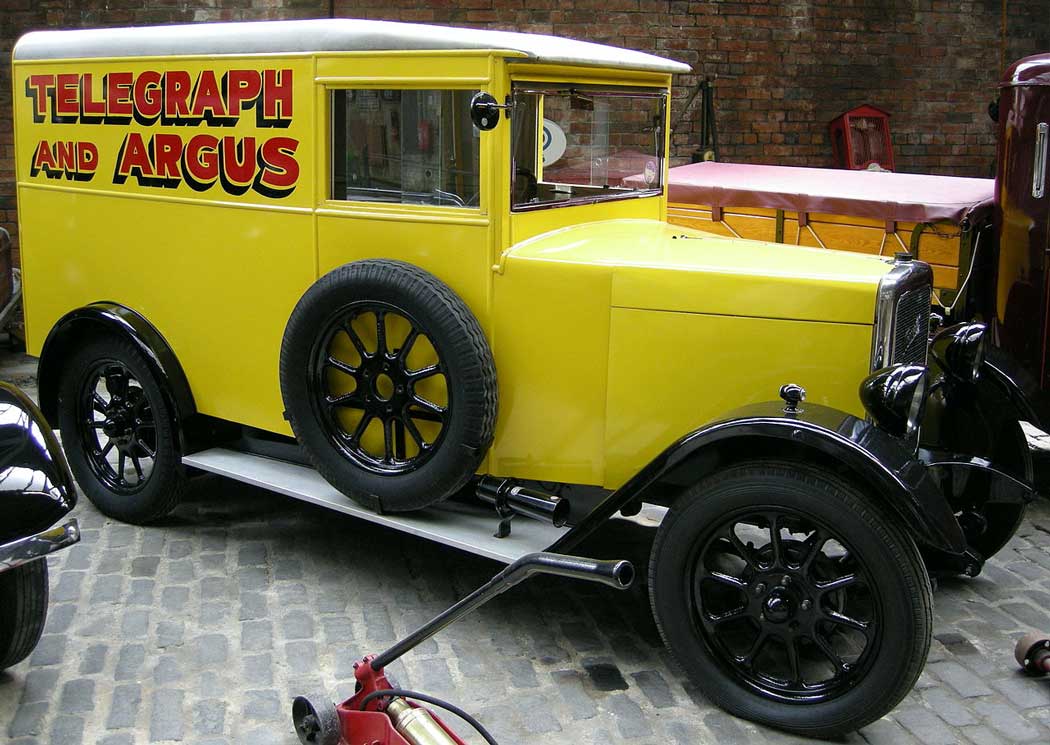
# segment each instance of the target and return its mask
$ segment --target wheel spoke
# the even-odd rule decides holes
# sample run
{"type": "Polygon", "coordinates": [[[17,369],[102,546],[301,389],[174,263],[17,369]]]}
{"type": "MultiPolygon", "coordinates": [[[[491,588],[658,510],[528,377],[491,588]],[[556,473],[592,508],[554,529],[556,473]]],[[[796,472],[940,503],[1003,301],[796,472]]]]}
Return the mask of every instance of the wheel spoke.
{"type": "Polygon", "coordinates": [[[750,545],[744,545],[735,532],[735,523],[731,523],[728,527],[726,535],[730,543],[737,554],[751,569],[755,569],[755,562],[752,555],[752,551],[750,545]]]}
{"type": "Polygon", "coordinates": [[[406,374],[409,380],[415,382],[441,373],[441,367],[440,363],[437,363],[421,368],[417,370],[409,371],[406,374]]]}
{"type": "Polygon", "coordinates": [[[420,331],[413,326],[409,331],[399,350],[397,355],[403,366],[405,361],[410,353],[419,335],[420,331]]]}
{"type": "Polygon", "coordinates": [[[353,376],[357,374],[358,368],[347,363],[332,356],[328,356],[325,362],[327,366],[333,367],[346,374],[353,376]]]}
{"type": "Polygon", "coordinates": [[[124,452],[120,450],[118,457],[118,466],[117,475],[119,480],[122,484],[125,483],[126,456],[124,452]]]}
{"type": "Polygon", "coordinates": [[[404,461],[407,460],[407,453],[404,422],[401,418],[393,419],[394,431],[394,441],[395,447],[394,449],[395,459],[404,461]]]}
{"type": "Polygon", "coordinates": [[[800,565],[800,569],[804,574],[808,574],[813,562],[819,554],[828,536],[822,529],[817,528],[811,536],[805,541],[806,554],[800,565]]]}
{"type": "Polygon", "coordinates": [[[835,674],[839,675],[847,670],[847,666],[841,658],[832,648],[826,639],[822,637],[819,633],[814,633],[810,638],[824,655],[832,664],[835,668],[835,674]]]}
{"type": "Polygon", "coordinates": [[[107,443],[99,453],[99,457],[104,459],[112,449],[114,447],[114,443],[112,440],[108,440],[107,443]]]}
{"type": "Polygon", "coordinates": [[[822,582],[815,583],[817,589],[823,593],[830,592],[848,587],[861,582],[855,574],[848,574],[835,579],[822,582]]]}
{"type": "Polygon", "coordinates": [[[707,616],[707,621],[716,626],[724,624],[745,617],[746,611],[746,605],[720,614],[707,616]]]}
{"type": "Polygon", "coordinates": [[[780,534],[779,521],[779,515],[775,513],[769,516],[770,545],[772,554],[771,560],[774,567],[779,566],[783,566],[783,548],[780,534]]]}
{"type": "Polygon", "coordinates": [[[757,655],[761,652],[769,637],[769,632],[763,627],[759,632],[756,638],[749,649],[742,657],[738,657],[737,661],[753,669],[754,661],[757,655]]]}
{"type": "Polygon", "coordinates": [[[823,613],[824,618],[828,621],[835,624],[844,626],[862,632],[867,638],[870,628],[870,624],[851,617],[834,610],[825,610],[823,613]]]}
{"type": "Polygon", "coordinates": [[[745,590],[747,586],[746,582],[739,578],[722,572],[714,571],[708,571],[704,577],[738,590],[745,590]]]}
{"type": "Polygon", "coordinates": [[[375,310],[377,341],[377,354],[381,356],[385,356],[387,352],[386,333],[386,327],[385,320],[387,311],[375,310]]]}
{"type": "Polygon", "coordinates": [[[784,639],[791,676],[789,680],[790,683],[797,683],[801,682],[801,667],[795,638],[789,636],[784,639]]]}
{"type": "Polygon", "coordinates": [[[411,411],[409,415],[415,418],[430,421],[444,422],[446,409],[437,404],[417,395],[413,395],[412,400],[413,404],[423,409],[423,412],[411,411]]]}
{"type": "Polygon", "coordinates": [[[359,409],[363,409],[365,404],[357,390],[337,396],[326,396],[325,401],[326,405],[330,408],[345,407],[359,409]]]}
{"type": "Polygon", "coordinates": [[[137,456],[132,455],[130,457],[137,476],[138,481],[140,482],[144,479],[143,473],[140,462],[137,456]]]}
{"type": "Polygon", "coordinates": [[[352,443],[359,444],[362,436],[363,436],[368,426],[374,417],[371,413],[366,412],[362,416],[350,438],[352,443]]]}
{"type": "Polygon", "coordinates": [[[145,442],[140,439],[138,442],[139,447],[141,447],[147,457],[151,459],[155,459],[156,455],[155,449],[151,449],[145,442]]]}
{"type": "Polygon", "coordinates": [[[344,331],[363,360],[371,357],[357,332],[353,327],[353,318],[346,320],[343,326],[344,331]]]}
{"type": "Polygon", "coordinates": [[[105,401],[98,392],[94,392],[92,400],[92,407],[94,411],[104,415],[107,413],[108,407],[108,402],[105,401]]]}
{"type": "Polygon", "coordinates": [[[91,425],[92,429],[103,429],[106,425],[106,421],[93,421],[91,425]]]}
{"type": "Polygon", "coordinates": [[[383,419],[384,439],[384,454],[383,463],[392,463],[394,459],[393,426],[393,419],[383,419]]]}
{"type": "Polygon", "coordinates": [[[405,429],[415,442],[417,446],[421,451],[429,447],[410,416],[406,415],[400,420],[403,422],[405,429]]]}

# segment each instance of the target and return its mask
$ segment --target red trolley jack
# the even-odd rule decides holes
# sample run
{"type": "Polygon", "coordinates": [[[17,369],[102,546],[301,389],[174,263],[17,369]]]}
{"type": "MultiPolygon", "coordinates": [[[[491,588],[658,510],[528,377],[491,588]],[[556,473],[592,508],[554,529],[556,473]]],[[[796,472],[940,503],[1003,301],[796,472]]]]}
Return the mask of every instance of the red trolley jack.
{"type": "Polygon", "coordinates": [[[622,560],[598,560],[541,552],[523,556],[478,589],[379,655],[368,655],[355,663],[356,691],[351,698],[337,705],[330,702],[313,702],[301,695],[293,700],[292,717],[296,732],[302,745],[466,745],[450,727],[431,711],[419,704],[429,704],[452,712],[474,727],[489,745],[497,745],[493,737],[477,720],[455,706],[425,694],[397,688],[386,676],[383,668],[446,627],[534,574],[550,574],[602,583],[618,589],[627,589],[633,581],[634,569],[630,562],[622,560]]]}

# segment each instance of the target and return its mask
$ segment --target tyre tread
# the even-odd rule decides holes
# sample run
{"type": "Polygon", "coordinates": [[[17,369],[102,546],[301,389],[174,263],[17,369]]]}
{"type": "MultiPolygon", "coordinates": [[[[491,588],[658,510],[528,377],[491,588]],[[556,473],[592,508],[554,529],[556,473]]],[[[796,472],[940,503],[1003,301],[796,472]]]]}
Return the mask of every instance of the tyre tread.
{"type": "Polygon", "coordinates": [[[17,567],[0,575],[0,671],[12,666],[26,658],[33,650],[41,637],[46,620],[49,592],[47,559],[42,558],[17,567]]]}

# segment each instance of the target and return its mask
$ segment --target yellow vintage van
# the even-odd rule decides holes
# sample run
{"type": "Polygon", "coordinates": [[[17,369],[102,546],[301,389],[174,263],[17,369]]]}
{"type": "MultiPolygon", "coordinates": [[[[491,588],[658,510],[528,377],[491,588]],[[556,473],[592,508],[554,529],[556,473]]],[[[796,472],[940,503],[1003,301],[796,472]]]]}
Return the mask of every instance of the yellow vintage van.
{"type": "Polygon", "coordinates": [[[963,452],[956,434],[976,429],[999,391],[982,358],[984,329],[977,323],[930,332],[931,270],[920,262],[719,237],[666,223],[670,83],[687,66],[646,54],[553,37],[370,21],[326,20],[29,33],[13,52],[18,201],[29,351],[38,356],[41,409],[58,426],[82,491],[106,514],[147,523],[174,509],[201,452],[217,449],[243,457],[229,473],[249,481],[268,464],[307,462],[352,503],[384,516],[431,507],[449,498],[495,503],[504,521],[518,512],[568,524],[549,548],[569,552],[616,513],[629,514],[643,502],[668,507],[653,548],[649,581],[654,612],[668,646],[710,699],[743,716],[807,735],[841,734],[882,716],[910,690],[924,663],[931,632],[930,571],[972,574],[1013,535],[1030,494],[1023,436],[1012,419],[963,452]],[[1014,442],[1006,455],[981,448],[1014,442]]]}

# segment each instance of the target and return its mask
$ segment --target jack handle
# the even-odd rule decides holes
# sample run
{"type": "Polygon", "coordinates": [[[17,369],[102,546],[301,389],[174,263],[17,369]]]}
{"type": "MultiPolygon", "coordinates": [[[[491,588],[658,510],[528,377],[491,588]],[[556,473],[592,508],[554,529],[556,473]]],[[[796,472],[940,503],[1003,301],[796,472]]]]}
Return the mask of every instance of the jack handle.
{"type": "Polygon", "coordinates": [[[544,552],[536,552],[521,557],[485,584],[385,651],[372,659],[370,664],[373,670],[379,671],[437,633],[490,600],[502,594],[524,580],[536,574],[548,574],[601,583],[620,590],[629,588],[634,578],[634,568],[630,561],[622,560],[597,560],[588,558],[544,552]]]}

